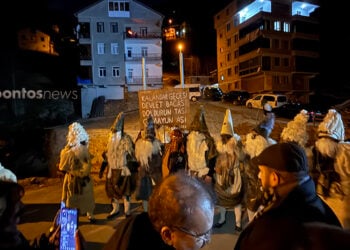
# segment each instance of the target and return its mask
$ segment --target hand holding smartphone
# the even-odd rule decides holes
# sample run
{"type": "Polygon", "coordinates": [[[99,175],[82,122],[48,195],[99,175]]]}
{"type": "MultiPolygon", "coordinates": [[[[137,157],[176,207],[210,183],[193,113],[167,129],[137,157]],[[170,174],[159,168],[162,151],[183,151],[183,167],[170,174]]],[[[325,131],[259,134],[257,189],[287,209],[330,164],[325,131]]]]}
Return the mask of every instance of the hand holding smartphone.
{"type": "Polygon", "coordinates": [[[59,221],[61,230],[60,231],[60,250],[75,250],[76,248],[76,239],[75,235],[76,231],[78,228],[78,209],[74,208],[72,208],[62,207],[60,211],[60,216],[59,221]]]}

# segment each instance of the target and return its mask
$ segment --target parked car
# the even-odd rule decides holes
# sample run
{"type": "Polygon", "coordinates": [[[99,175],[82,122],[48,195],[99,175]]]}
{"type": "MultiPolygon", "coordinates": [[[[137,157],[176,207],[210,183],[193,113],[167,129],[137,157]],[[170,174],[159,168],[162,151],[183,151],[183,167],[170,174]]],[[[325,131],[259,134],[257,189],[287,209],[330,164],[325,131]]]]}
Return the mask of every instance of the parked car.
{"type": "Polygon", "coordinates": [[[250,98],[250,96],[249,92],[241,90],[234,90],[229,92],[223,93],[222,100],[223,101],[228,102],[232,102],[234,106],[235,105],[245,105],[246,101],[250,98]]]}
{"type": "Polygon", "coordinates": [[[213,101],[218,101],[222,99],[223,92],[222,91],[219,87],[206,87],[203,92],[203,96],[205,99],[209,99],[213,101]]]}
{"type": "Polygon", "coordinates": [[[200,84],[184,84],[184,86],[181,85],[183,84],[177,84],[179,85],[175,85],[174,88],[184,88],[189,89],[189,99],[194,102],[198,100],[201,97],[200,84]]]}
{"type": "Polygon", "coordinates": [[[289,103],[287,103],[275,108],[273,108],[273,113],[274,112],[276,116],[285,118],[289,119],[293,119],[300,111],[304,109],[308,111],[309,117],[309,122],[316,121],[322,121],[324,117],[327,113],[329,109],[325,106],[312,104],[289,103]]]}
{"type": "Polygon", "coordinates": [[[288,103],[288,100],[286,95],[280,94],[259,94],[248,100],[246,102],[246,107],[250,108],[254,108],[263,109],[263,107],[265,103],[269,103],[273,109],[274,108],[279,107],[283,105],[288,103]]]}

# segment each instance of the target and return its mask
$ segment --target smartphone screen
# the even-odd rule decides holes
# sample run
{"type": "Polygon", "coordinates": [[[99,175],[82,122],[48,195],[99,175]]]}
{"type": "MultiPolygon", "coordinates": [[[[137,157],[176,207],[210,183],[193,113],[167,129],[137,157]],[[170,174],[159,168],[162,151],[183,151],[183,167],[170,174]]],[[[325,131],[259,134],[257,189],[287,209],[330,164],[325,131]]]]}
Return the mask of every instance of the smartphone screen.
{"type": "Polygon", "coordinates": [[[61,208],[60,215],[61,232],[60,233],[60,250],[75,250],[75,231],[77,230],[78,224],[78,209],[73,208],[69,208],[63,207],[65,208],[61,208]]]}

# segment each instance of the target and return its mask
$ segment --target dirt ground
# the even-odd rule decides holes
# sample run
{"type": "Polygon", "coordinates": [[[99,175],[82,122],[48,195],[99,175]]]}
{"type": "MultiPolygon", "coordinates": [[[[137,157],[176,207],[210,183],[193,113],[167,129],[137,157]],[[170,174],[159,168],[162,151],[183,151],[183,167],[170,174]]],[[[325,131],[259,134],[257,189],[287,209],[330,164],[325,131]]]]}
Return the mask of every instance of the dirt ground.
{"type": "MultiPolygon", "coordinates": [[[[93,156],[92,163],[93,164],[92,173],[96,183],[102,181],[97,177],[102,161],[102,152],[105,150],[109,134],[109,129],[118,113],[121,111],[125,112],[125,117],[124,132],[129,133],[134,140],[140,130],[137,93],[129,94],[128,100],[114,101],[110,101],[106,102],[104,116],[102,117],[93,118],[77,121],[82,124],[87,131],[90,137],[89,147],[90,151],[93,156]]],[[[262,110],[250,109],[240,106],[234,106],[229,103],[201,101],[196,102],[191,102],[190,106],[191,118],[202,105],[204,108],[206,122],[210,132],[214,139],[218,140],[220,136],[220,132],[225,113],[226,108],[230,108],[232,114],[234,130],[241,138],[244,143],[245,137],[263,118],[262,110]]],[[[49,132],[47,137],[49,159],[50,177],[54,178],[61,177],[57,169],[57,165],[59,161],[59,156],[60,150],[66,145],[66,137],[68,130],[68,125],[54,128],[49,132]]],[[[281,132],[289,120],[277,118],[275,124],[274,128],[270,136],[272,138],[279,142],[281,132]]],[[[317,138],[317,129],[318,123],[308,123],[307,129],[309,138],[307,146],[312,146],[317,138]]],[[[46,183],[50,182],[47,178],[41,177],[35,178],[28,178],[20,181],[25,185],[36,184],[44,182],[46,183]]],[[[350,130],[346,129],[346,138],[350,138],[350,130]]]]}

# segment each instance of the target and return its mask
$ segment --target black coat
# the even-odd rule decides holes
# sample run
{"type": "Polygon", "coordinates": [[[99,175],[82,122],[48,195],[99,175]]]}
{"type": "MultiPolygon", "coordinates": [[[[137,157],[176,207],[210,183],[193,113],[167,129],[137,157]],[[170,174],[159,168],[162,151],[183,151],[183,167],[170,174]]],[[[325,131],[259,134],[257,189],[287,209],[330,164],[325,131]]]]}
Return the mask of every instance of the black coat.
{"type": "Polygon", "coordinates": [[[244,230],[240,235],[234,248],[235,250],[244,249],[262,249],[275,250],[279,249],[283,250],[294,249],[313,249],[310,247],[304,247],[311,242],[309,233],[306,233],[307,228],[304,223],[313,222],[320,222],[334,225],[341,228],[341,224],[335,214],[326,203],[321,200],[316,194],[314,182],[310,179],[294,188],[282,202],[268,210],[252,221],[244,230]]]}
{"type": "Polygon", "coordinates": [[[162,239],[160,234],[154,229],[151,223],[149,218],[148,213],[144,212],[143,213],[135,215],[125,219],[116,225],[116,230],[113,234],[109,240],[105,245],[103,249],[106,250],[139,250],[143,249],[162,250],[175,250],[174,248],[164,243],[162,239]]]}

